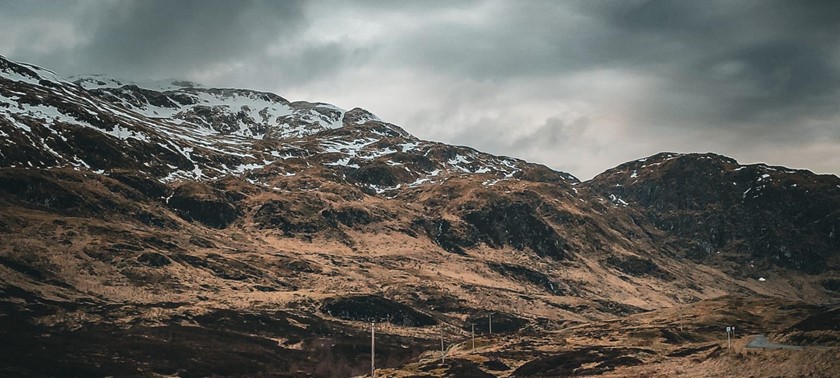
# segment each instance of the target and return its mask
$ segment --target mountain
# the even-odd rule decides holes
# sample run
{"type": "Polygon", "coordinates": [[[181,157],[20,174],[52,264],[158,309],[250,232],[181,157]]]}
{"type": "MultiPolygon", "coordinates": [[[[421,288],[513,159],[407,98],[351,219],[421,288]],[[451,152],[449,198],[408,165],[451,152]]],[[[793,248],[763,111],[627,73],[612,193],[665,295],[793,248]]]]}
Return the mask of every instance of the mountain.
{"type": "MultiPolygon", "coordinates": [[[[547,351],[538,349],[560,334],[584,364],[601,359],[655,364],[674,357],[687,362],[696,355],[681,350],[710,342],[722,321],[741,321],[756,332],[778,332],[789,339],[822,344],[840,339],[836,326],[822,320],[840,295],[839,250],[835,230],[840,223],[840,179],[835,176],[737,162],[714,154],[660,154],[616,167],[587,182],[538,164],[420,139],[360,108],[346,110],[324,103],[291,102],[275,94],[241,89],[210,88],[182,81],[135,83],[98,76],[65,79],[40,67],[0,58],[0,299],[3,338],[17,341],[2,349],[3,375],[229,375],[348,376],[369,371],[369,321],[378,322],[377,366],[393,368],[394,375],[546,375],[547,351]],[[745,312],[709,319],[701,310],[720,305],[721,298],[785,314],[778,317],[745,312]],[[646,322],[659,316],[676,323],[683,307],[702,318],[674,337],[646,322]],[[441,328],[461,359],[446,365],[430,365],[430,351],[438,347],[441,328]],[[494,335],[480,339],[494,346],[476,355],[464,347],[473,323],[480,334],[488,333],[492,317],[494,335]],[[604,345],[629,338],[646,345],[643,351],[604,345]],[[655,332],[642,340],[617,325],[655,332]],[[799,329],[779,318],[807,322],[799,329]],[[595,341],[602,347],[586,349],[580,345],[595,341]],[[57,356],[50,364],[39,363],[48,355],[57,356]]],[[[621,364],[588,373],[612,372],[621,364]]]]}
{"type": "Polygon", "coordinates": [[[616,196],[642,209],[657,228],[668,232],[689,258],[708,261],[732,262],[745,274],[757,274],[755,267],[779,266],[813,274],[837,269],[836,259],[840,244],[840,181],[836,175],[817,175],[810,172],[760,164],[743,166],[730,158],[714,154],[685,154],[663,153],[617,166],[597,176],[589,185],[602,193],[616,196]]]}

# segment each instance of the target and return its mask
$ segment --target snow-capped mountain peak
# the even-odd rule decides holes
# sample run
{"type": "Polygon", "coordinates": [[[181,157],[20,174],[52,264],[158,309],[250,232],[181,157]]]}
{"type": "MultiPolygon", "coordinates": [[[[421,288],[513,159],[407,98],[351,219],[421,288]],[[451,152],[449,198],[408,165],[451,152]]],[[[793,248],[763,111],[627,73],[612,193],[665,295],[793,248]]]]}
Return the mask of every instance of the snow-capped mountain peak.
{"type": "Polygon", "coordinates": [[[359,108],[347,110],[325,103],[299,101],[291,102],[273,93],[242,89],[204,87],[193,83],[171,81],[142,84],[96,75],[66,80],[48,70],[0,59],[0,145],[3,149],[0,166],[45,168],[66,166],[105,172],[116,169],[131,169],[146,173],[162,181],[211,179],[231,175],[248,175],[255,184],[270,185],[272,177],[292,175],[304,169],[318,169],[330,171],[373,193],[394,193],[400,190],[435,183],[456,175],[488,175],[487,183],[530,177],[528,172],[540,171],[539,179],[576,182],[573,176],[516,159],[494,156],[471,149],[420,140],[399,127],[383,121],[369,111],[359,108]]]}
{"type": "Polygon", "coordinates": [[[188,88],[203,87],[201,84],[189,81],[173,79],[169,79],[139,82],[135,81],[115,78],[102,74],[92,74],[90,75],[80,75],[67,77],[68,79],[88,90],[107,88],[119,88],[128,85],[150,90],[161,91],[161,92],[188,88]]]}
{"type": "Polygon", "coordinates": [[[19,82],[24,82],[33,85],[43,85],[44,83],[63,84],[70,84],[70,82],[62,78],[54,72],[31,64],[11,61],[0,55],[0,78],[7,80],[19,82]]]}

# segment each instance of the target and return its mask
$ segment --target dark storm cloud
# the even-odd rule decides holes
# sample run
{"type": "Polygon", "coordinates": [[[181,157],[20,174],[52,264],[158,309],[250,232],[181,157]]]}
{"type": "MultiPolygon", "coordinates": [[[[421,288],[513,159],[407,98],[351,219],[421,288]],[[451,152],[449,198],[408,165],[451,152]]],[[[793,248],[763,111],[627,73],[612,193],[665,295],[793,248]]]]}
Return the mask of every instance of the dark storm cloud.
{"type": "Polygon", "coordinates": [[[543,125],[526,135],[515,139],[511,145],[515,147],[524,148],[536,146],[542,148],[553,148],[562,145],[570,140],[580,141],[590,120],[583,118],[569,120],[558,118],[549,118],[543,125]]]}
{"type": "Polygon", "coordinates": [[[0,10],[2,10],[3,14],[10,17],[19,18],[48,17],[55,17],[67,14],[70,9],[79,5],[80,1],[67,0],[65,1],[51,0],[36,1],[38,2],[28,1],[10,1],[0,1],[0,10]]]}
{"type": "Polygon", "coordinates": [[[191,68],[203,64],[230,61],[251,55],[276,39],[291,36],[304,21],[302,3],[298,1],[263,1],[191,0],[187,1],[146,0],[121,2],[97,14],[100,18],[89,46],[80,52],[85,57],[84,62],[89,66],[101,69],[116,67],[135,75],[164,74],[191,68]]]}
{"type": "Polygon", "coordinates": [[[587,177],[622,161],[663,150],[710,150],[745,159],[804,166],[813,159],[817,170],[837,172],[840,152],[840,91],[840,1],[723,0],[695,1],[658,0],[600,1],[248,1],[100,1],[78,0],[49,2],[0,2],[0,21],[11,26],[0,38],[2,54],[54,68],[64,74],[102,72],[136,79],[182,77],[211,84],[272,90],[293,99],[332,101],[343,107],[363,106],[423,137],[470,145],[496,153],[528,158],[587,177]],[[777,151],[818,151],[798,159],[777,151]]]}
{"type": "MultiPolygon", "coordinates": [[[[597,68],[641,71],[663,78],[670,95],[702,96],[710,103],[700,104],[707,123],[718,125],[747,120],[773,113],[783,122],[796,115],[786,114],[787,110],[810,104],[815,112],[833,111],[840,77],[836,55],[840,33],[839,2],[703,2],[654,0],[639,2],[583,2],[579,3],[533,2],[508,4],[483,23],[442,22],[409,37],[411,50],[401,56],[436,71],[447,70],[458,76],[473,77],[480,80],[508,80],[519,77],[557,76],[597,68]]],[[[697,127],[696,123],[679,122],[681,114],[670,108],[669,100],[664,98],[657,111],[675,118],[672,127],[697,127]]],[[[701,109],[685,109],[686,114],[693,115],[701,109]]]]}
{"type": "Polygon", "coordinates": [[[733,3],[681,2],[654,0],[620,11],[611,10],[606,13],[613,24],[636,39],[657,37],[666,40],[665,46],[680,45],[679,56],[669,59],[670,87],[674,93],[697,94],[710,100],[710,110],[703,122],[729,126],[757,120],[780,126],[802,115],[802,111],[817,112],[835,112],[840,80],[837,57],[840,28],[840,3],[833,1],[765,1],[733,3]]]}
{"type": "Polygon", "coordinates": [[[104,73],[126,79],[141,80],[172,78],[189,78],[208,81],[208,85],[257,86],[261,89],[270,90],[282,85],[305,82],[314,77],[332,73],[350,60],[356,63],[364,61],[368,48],[364,46],[344,46],[337,40],[309,40],[305,34],[312,21],[305,2],[298,0],[277,1],[261,0],[228,1],[224,0],[119,0],[109,1],[77,0],[44,3],[2,4],[7,17],[17,14],[25,18],[47,18],[63,30],[46,30],[53,35],[63,32],[75,36],[75,45],[55,44],[50,51],[32,51],[28,46],[37,44],[39,37],[31,30],[18,41],[9,42],[16,57],[50,67],[65,75],[95,73],[104,73]]]}

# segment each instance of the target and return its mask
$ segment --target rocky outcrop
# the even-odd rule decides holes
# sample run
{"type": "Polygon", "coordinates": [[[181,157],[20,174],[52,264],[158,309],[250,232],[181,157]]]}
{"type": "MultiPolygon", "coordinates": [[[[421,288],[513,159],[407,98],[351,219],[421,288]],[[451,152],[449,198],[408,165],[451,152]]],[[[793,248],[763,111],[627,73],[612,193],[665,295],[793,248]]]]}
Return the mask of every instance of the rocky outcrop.
{"type": "Polygon", "coordinates": [[[221,192],[206,185],[199,183],[186,183],[176,188],[173,194],[167,201],[168,206],[184,219],[190,221],[195,221],[210,227],[222,229],[227,227],[238,218],[239,213],[235,206],[228,201],[221,192]]]}
{"type": "Polygon", "coordinates": [[[352,170],[347,177],[350,182],[369,184],[378,186],[391,187],[401,183],[410,182],[412,177],[410,172],[407,172],[404,168],[390,165],[384,162],[373,162],[352,170]]]}
{"type": "Polygon", "coordinates": [[[628,275],[636,277],[652,277],[668,281],[674,280],[675,277],[670,273],[664,270],[651,260],[646,258],[642,258],[635,256],[610,256],[604,261],[610,266],[628,275]]]}
{"type": "Polygon", "coordinates": [[[161,254],[153,252],[145,252],[137,257],[137,261],[151,267],[160,267],[165,266],[171,264],[171,262],[168,258],[161,254]]]}
{"type": "Polygon", "coordinates": [[[271,200],[266,202],[259,207],[254,215],[254,222],[260,227],[277,229],[282,231],[289,236],[297,234],[310,234],[325,230],[329,228],[334,228],[337,224],[337,216],[324,217],[322,211],[327,208],[327,203],[317,197],[302,195],[294,198],[271,200]]]}
{"type": "Polygon", "coordinates": [[[108,174],[109,177],[118,181],[136,190],[149,198],[155,199],[165,197],[170,191],[169,187],[153,178],[138,172],[126,171],[113,171],[108,174]]]}
{"type": "Polygon", "coordinates": [[[547,275],[525,267],[518,265],[502,263],[487,263],[490,268],[500,274],[511,277],[516,280],[526,282],[542,289],[551,294],[558,295],[570,295],[569,289],[562,284],[554,281],[547,275]]]}
{"type": "Polygon", "coordinates": [[[467,211],[463,216],[464,220],[475,228],[479,240],[494,248],[500,248],[507,245],[520,250],[528,248],[540,256],[561,260],[565,258],[566,243],[556,232],[553,228],[540,218],[529,204],[504,200],[499,200],[487,204],[479,208],[467,211]]]}
{"type": "Polygon", "coordinates": [[[475,325],[475,331],[479,334],[488,334],[492,331],[493,334],[500,334],[517,332],[528,325],[528,321],[514,315],[497,311],[489,312],[482,311],[471,315],[467,318],[463,328],[465,330],[471,330],[472,325],[475,325]]]}
{"type": "Polygon", "coordinates": [[[420,327],[438,324],[437,320],[406,305],[375,295],[367,295],[339,298],[333,298],[326,300],[320,310],[334,317],[350,320],[373,322],[388,322],[397,325],[413,327],[420,327]]]}
{"type": "Polygon", "coordinates": [[[477,238],[474,234],[473,229],[463,224],[454,224],[448,220],[443,218],[420,218],[414,220],[412,224],[413,227],[422,229],[430,239],[443,249],[449,252],[462,255],[466,255],[465,249],[477,245],[477,238]]]}
{"type": "Polygon", "coordinates": [[[643,364],[643,357],[655,354],[651,350],[636,348],[604,347],[587,347],[538,358],[526,363],[515,370],[511,376],[516,377],[534,377],[588,375],[600,375],[611,371],[621,366],[631,366],[643,364]]]}
{"type": "Polygon", "coordinates": [[[349,227],[365,225],[378,221],[380,219],[369,211],[363,208],[358,207],[344,206],[346,207],[331,208],[325,209],[321,211],[321,216],[332,223],[334,221],[349,227]]]}
{"type": "Polygon", "coordinates": [[[2,200],[31,207],[54,211],[67,214],[78,214],[89,213],[95,205],[88,203],[82,195],[73,191],[59,179],[50,174],[45,174],[35,171],[13,170],[0,171],[0,190],[3,194],[2,200]]]}

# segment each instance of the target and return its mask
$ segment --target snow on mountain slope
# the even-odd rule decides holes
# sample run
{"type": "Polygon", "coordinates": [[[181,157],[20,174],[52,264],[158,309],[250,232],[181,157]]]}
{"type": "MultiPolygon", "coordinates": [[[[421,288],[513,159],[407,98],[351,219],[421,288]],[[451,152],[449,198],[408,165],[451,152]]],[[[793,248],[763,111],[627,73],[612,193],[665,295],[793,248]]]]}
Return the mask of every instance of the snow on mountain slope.
{"type": "Polygon", "coordinates": [[[65,80],[52,71],[48,70],[26,63],[18,63],[7,60],[2,56],[0,56],[0,74],[5,79],[15,81],[20,81],[35,85],[41,84],[45,81],[57,84],[70,84],[65,80]]]}
{"type": "Polygon", "coordinates": [[[92,75],[77,75],[68,77],[67,79],[89,90],[107,88],[119,88],[127,85],[131,85],[155,91],[165,91],[176,90],[184,88],[202,87],[200,84],[188,81],[172,79],[137,82],[129,80],[115,78],[100,74],[94,74],[92,75]]]}
{"type": "MultiPolygon", "coordinates": [[[[326,103],[291,102],[273,93],[239,89],[206,88],[194,83],[174,81],[135,83],[99,76],[76,77],[73,82],[62,79],[50,71],[0,58],[0,166],[49,167],[71,166],[75,168],[96,170],[133,169],[164,181],[212,179],[228,175],[246,175],[263,170],[284,175],[315,169],[310,163],[318,162],[318,169],[331,171],[372,192],[381,193],[438,182],[454,175],[488,175],[487,183],[530,176],[528,172],[539,171],[539,179],[578,182],[573,176],[519,160],[485,154],[472,149],[419,140],[401,128],[383,121],[366,110],[357,108],[347,111],[326,103]],[[295,161],[306,158],[307,164],[295,161]]],[[[270,175],[252,175],[251,181],[267,180],[270,175]]]]}
{"type": "Polygon", "coordinates": [[[74,82],[103,98],[151,118],[165,118],[184,121],[222,133],[257,138],[267,137],[277,139],[310,135],[326,129],[342,127],[345,111],[330,104],[301,102],[292,103],[272,93],[235,89],[206,88],[194,83],[171,80],[143,83],[138,83],[111,79],[100,76],[79,77],[74,82]]]}

